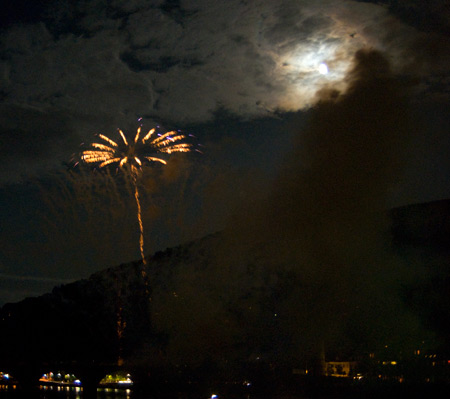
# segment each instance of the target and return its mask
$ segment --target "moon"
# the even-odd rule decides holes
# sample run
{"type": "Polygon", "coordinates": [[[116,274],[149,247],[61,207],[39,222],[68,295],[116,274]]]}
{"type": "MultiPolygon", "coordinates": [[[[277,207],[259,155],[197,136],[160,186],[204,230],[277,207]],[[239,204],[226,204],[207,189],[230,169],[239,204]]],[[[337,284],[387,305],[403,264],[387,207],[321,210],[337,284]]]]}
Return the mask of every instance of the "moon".
{"type": "Polygon", "coordinates": [[[324,63],[320,63],[319,67],[318,68],[320,74],[324,75],[328,74],[328,66],[324,63]]]}

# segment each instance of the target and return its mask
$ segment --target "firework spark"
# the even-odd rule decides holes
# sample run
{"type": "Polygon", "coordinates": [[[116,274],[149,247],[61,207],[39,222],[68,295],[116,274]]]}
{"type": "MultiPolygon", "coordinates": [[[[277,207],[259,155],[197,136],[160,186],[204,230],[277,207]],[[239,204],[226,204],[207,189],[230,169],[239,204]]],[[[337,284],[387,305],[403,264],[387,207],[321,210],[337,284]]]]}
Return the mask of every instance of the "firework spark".
{"type": "Polygon", "coordinates": [[[170,154],[178,152],[189,152],[192,145],[182,142],[186,136],[175,131],[171,131],[163,134],[157,132],[155,128],[148,131],[148,133],[141,138],[141,127],[139,127],[133,140],[129,142],[122,130],[118,129],[122,142],[117,142],[102,134],[97,135],[103,142],[95,142],[91,144],[91,149],[82,152],[80,159],[86,163],[95,163],[101,168],[114,164],[118,164],[121,169],[127,167],[131,174],[134,191],[134,195],[137,207],[137,216],[140,233],[139,246],[143,263],[146,264],[144,253],[144,237],[143,224],[141,214],[141,208],[137,183],[138,174],[144,162],[158,162],[166,165],[165,154],[170,154]]]}

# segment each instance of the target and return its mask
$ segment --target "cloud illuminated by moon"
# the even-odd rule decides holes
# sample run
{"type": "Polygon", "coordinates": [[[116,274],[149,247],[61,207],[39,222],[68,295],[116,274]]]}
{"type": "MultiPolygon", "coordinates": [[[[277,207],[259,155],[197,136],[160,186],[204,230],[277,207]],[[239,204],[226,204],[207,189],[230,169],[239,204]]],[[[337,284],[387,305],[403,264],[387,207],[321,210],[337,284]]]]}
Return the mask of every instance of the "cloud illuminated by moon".
{"type": "MultiPolygon", "coordinates": [[[[99,22],[106,27],[99,32],[84,19],[81,26],[88,34],[80,36],[69,35],[55,42],[44,25],[14,27],[5,35],[8,53],[3,64],[7,73],[5,92],[15,104],[23,104],[44,109],[56,105],[82,115],[105,114],[118,115],[126,110],[133,110],[139,114],[154,114],[163,119],[196,121],[210,119],[217,108],[223,108],[240,115],[253,117],[267,114],[267,109],[293,111],[306,108],[314,102],[316,92],[326,85],[338,85],[337,89],[342,89],[342,82],[356,51],[367,46],[381,47],[383,39],[373,27],[388,19],[388,12],[378,5],[348,1],[320,1],[320,8],[315,2],[292,0],[280,3],[264,0],[247,3],[236,0],[224,2],[188,1],[183,1],[184,17],[182,24],[157,7],[146,7],[143,2],[135,1],[136,9],[120,25],[104,16],[99,22]],[[318,65],[325,61],[329,69],[326,81],[318,69],[318,65]],[[130,93],[140,92],[138,97],[130,93]]],[[[400,23],[391,20],[390,25],[396,32],[398,43],[405,36],[400,23]]]]}
{"type": "MultiPolygon", "coordinates": [[[[110,130],[141,114],[154,122],[167,121],[176,125],[212,120],[219,109],[246,119],[265,117],[280,112],[296,112],[314,105],[319,91],[325,88],[346,91],[345,76],[351,68],[354,55],[360,49],[374,48],[386,54],[395,72],[407,70],[408,75],[429,74],[433,70],[440,76],[447,76],[448,63],[443,50],[436,57],[436,43],[442,42],[417,31],[394,17],[388,8],[366,2],[347,0],[286,0],[279,2],[268,0],[240,1],[185,0],[173,8],[162,7],[160,1],[149,2],[142,0],[111,2],[116,12],[99,12],[94,15],[92,10],[106,7],[101,0],[92,0],[88,8],[82,1],[77,7],[77,15],[86,15],[78,20],[56,1],[52,7],[53,19],[41,23],[14,25],[4,30],[0,44],[0,91],[5,94],[0,109],[0,118],[7,131],[4,143],[14,142],[13,131],[23,131],[23,141],[34,140],[37,131],[42,131],[38,166],[35,148],[25,155],[34,167],[25,162],[17,162],[0,176],[0,181],[35,172],[45,162],[43,169],[60,164],[61,160],[48,157],[58,142],[62,130],[74,132],[72,143],[67,142],[67,133],[61,141],[61,151],[65,150],[64,159],[71,155],[73,144],[89,138],[93,129],[110,130]],[[421,43],[432,43],[433,52],[418,52],[418,37],[421,43]],[[49,128],[47,120],[54,120],[56,114],[65,128],[49,128]],[[320,63],[326,63],[328,74],[320,73],[320,63]],[[28,123],[30,112],[37,116],[37,121],[28,123]],[[55,32],[55,26],[61,26],[62,32],[55,32]]],[[[10,151],[4,151],[1,155],[7,158],[10,151]]]]}

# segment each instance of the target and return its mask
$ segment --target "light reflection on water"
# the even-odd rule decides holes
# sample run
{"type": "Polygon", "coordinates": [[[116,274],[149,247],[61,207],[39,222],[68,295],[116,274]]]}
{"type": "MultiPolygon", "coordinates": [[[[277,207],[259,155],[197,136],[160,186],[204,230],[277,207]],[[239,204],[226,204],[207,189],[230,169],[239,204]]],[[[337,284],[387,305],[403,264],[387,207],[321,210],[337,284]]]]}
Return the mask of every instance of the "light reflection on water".
{"type": "MultiPolygon", "coordinates": [[[[0,399],[83,399],[83,393],[82,389],[73,387],[52,387],[41,387],[32,391],[22,391],[19,387],[12,388],[12,386],[0,386],[0,399]]],[[[191,393],[185,394],[179,392],[172,395],[165,395],[161,398],[156,394],[150,394],[136,393],[129,389],[121,389],[119,390],[102,388],[97,390],[97,395],[96,399],[181,399],[211,399],[212,396],[191,393]]],[[[266,399],[266,396],[256,396],[245,394],[240,395],[218,395],[218,399],[266,399]]],[[[306,399],[302,396],[288,396],[291,399],[306,399]]],[[[285,398],[286,396],[273,396],[274,399],[285,398]]],[[[323,397],[323,399],[336,399],[333,397],[323,397]]]]}
{"type": "Polygon", "coordinates": [[[46,398],[48,394],[57,395],[58,399],[59,398],[81,399],[82,397],[82,388],[78,387],[60,386],[52,386],[40,385],[39,388],[40,397],[46,398]]]}
{"type": "MultiPolygon", "coordinates": [[[[12,399],[25,397],[28,399],[83,399],[83,390],[81,387],[67,386],[50,386],[40,385],[39,388],[31,392],[26,392],[25,396],[23,391],[15,385],[9,384],[0,384],[0,399],[6,399],[10,398],[12,399]]],[[[97,388],[97,399],[133,399],[132,389],[97,388]]]]}
{"type": "Polygon", "coordinates": [[[15,389],[18,387],[14,384],[0,384],[0,392],[4,392],[16,390],[15,389]]]}
{"type": "Polygon", "coordinates": [[[132,391],[129,389],[124,389],[102,388],[98,388],[97,391],[97,398],[100,399],[131,399],[132,397],[132,391]]]}

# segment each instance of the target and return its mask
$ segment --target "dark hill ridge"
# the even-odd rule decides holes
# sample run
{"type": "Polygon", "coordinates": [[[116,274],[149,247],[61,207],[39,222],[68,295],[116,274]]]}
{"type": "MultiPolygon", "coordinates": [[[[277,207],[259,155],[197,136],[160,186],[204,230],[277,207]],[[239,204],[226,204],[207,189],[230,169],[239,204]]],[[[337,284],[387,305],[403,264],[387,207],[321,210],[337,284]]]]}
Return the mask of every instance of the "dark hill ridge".
{"type": "Polygon", "coordinates": [[[441,200],[427,203],[415,204],[393,209],[390,213],[392,222],[393,244],[398,247],[412,247],[428,249],[432,251],[445,252],[450,251],[450,200],[441,200]]]}
{"type": "MultiPolygon", "coordinates": [[[[93,274],[89,279],[53,288],[52,292],[37,298],[28,298],[18,303],[4,305],[0,313],[0,340],[7,344],[0,347],[1,363],[54,362],[115,362],[120,356],[129,365],[150,367],[163,365],[190,364],[197,367],[207,364],[223,365],[242,360],[253,361],[258,358],[288,362],[317,358],[317,342],[325,342],[329,353],[355,357],[379,344],[382,336],[390,338],[392,326],[380,324],[380,318],[373,317],[373,325],[362,324],[361,311],[370,315],[371,299],[364,298],[353,308],[343,290],[333,293],[319,284],[308,286],[301,277],[283,266],[266,268],[267,260],[250,256],[237,265],[229,263],[226,258],[234,250],[223,245],[223,233],[217,233],[199,240],[155,253],[145,268],[140,261],[122,265],[93,274]],[[342,316],[342,325],[336,325],[332,335],[322,333],[331,316],[328,307],[342,316]],[[381,334],[373,338],[375,330],[381,334]],[[290,295],[297,290],[298,296],[290,295]]],[[[440,339],[430,344],[442,351],[448,351],[450,308],[450,261],[447,243],[450,230],[450,199],[431,203],[408,206],[391,210],[393,246],[410,267],[427,270],[420,280],[409,281],[402,285],[401,296],[406,308],[440,339]]],[[[411,338],[406,324],[404,334],[411,338]]],[[[272,266],[277,264],[276,259],[269,262],[272,266]]]]}
{"type": "Polygon", "coordinates": [[[207,263],[209,242],[213,237],[208,237],[196,242],[155,253],[143,276],[142,262],[131,262],[93,274],[90,278],[53,288],[52,292],[36,298],[28,298],[18,303],[4,305],[1,310],[0,329],[1,338],[12,345],[2,346],[0,358],[6,359],[42,361],[73,360],[88,361],[98,359],[108,361],[117,359],[120,350],[126,353],[134,352],[136,344],[142,344],[142,337],[152,336],[150,311],[152,292],[151,287],[158,286],[161,293],[170,290],[170,283],[179,268],[192,268],[207,263]],[[127,325],[123,329],[123,338],[119,346],[118,331],[118,317],[127,325]],[[141,337],[136,341],[136,334],[141,337]]]}

